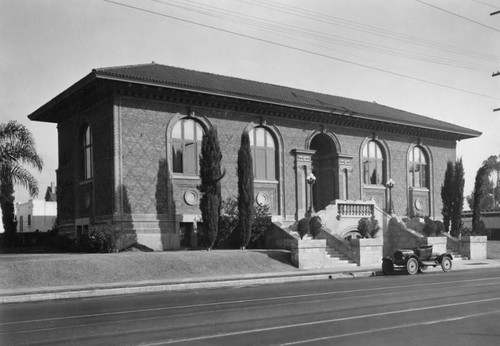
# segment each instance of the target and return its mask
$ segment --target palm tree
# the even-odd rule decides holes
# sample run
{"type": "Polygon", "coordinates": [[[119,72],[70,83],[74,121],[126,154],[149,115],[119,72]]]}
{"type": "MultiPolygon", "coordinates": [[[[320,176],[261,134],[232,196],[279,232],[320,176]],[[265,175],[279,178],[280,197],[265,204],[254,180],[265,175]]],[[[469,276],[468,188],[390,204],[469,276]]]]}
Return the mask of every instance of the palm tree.
{"type": "MultiPolygon", "coordinates": [[[[43,161],[36,151],[34,138],[29,130],[23,125],[15,121],[10,121],[5,124],[0,124],[0,185],[5,188],[0,189],[4,195],[8,191],[12,191],[8,194],[12,194],[14,184],[24,186],[29,192],[30,196],[35,197],[38,193],[38,182],[34,177],[23,165],[27,164],[41,171],[43,167],[43,161]]],[[[12,196],[1,195],[2,202],[9,201],[8,203],[2,203],[2,211],[5,217],[5,212],[12,213],[4,209],[5,204],[13,204],[12,196]]],[[[4,223],[5,232],[15,232],[11,226],[6,227],[4,223]]]]}

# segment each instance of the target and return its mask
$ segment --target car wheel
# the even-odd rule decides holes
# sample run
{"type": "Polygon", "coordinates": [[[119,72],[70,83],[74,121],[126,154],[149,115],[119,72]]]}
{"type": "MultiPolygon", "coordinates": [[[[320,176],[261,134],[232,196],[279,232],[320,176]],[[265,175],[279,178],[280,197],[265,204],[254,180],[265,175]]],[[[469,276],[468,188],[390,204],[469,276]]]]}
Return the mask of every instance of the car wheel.
{"type": "Polygon", "coordinates": [[[447,272],[451,270],[452,268],[452,262],[450,258],[446,257],[445,256],[442,260],[441,265],[442,270],[445,272],[447,272]]]}
{"type": "Polygon", "coordinates": [[[427,271],[429,267],[424,265],[424,266],[419,267],[418,271],[421,273],[425,272],[427,271]]]}
{"type": "Polygon", "coordinates": [[[390,275],[393,273],[394,269],[394,265],[392,261],[388,259],[384,259],[382,265],[382,270],[385,276],[386,275],[390,275]]]}
{"type": "Polygon", "coordinates": [[[408,274],[413,275],[417,273],[419,268],[419,266],[418,261],[414,258],[410,258],[407,262],[406,266],[408,273],[408,274]]]}

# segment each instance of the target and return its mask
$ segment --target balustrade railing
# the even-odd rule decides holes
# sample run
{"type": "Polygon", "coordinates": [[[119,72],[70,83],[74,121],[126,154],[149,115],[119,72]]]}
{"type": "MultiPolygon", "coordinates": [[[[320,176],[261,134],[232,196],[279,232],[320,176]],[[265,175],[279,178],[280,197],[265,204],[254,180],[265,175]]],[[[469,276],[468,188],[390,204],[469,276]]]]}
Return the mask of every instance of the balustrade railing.
{"type": "Polygon", "coordinates": [[[374,215],[374,203],[370,202],[363,202],[337,201],[338,209],[338,217],[370,217],[374,215]]]}

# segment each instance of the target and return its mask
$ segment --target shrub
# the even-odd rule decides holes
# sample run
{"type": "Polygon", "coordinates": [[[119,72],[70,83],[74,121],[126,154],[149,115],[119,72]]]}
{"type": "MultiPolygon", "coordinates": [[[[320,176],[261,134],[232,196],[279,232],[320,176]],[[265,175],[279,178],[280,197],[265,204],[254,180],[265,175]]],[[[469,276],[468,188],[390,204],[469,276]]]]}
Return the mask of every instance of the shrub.
{"type": "MultiPolygon", "coordinates": [[[[215,248],[237,248],[239,247],[238,216],[238,202],[234,197],[230,197],[222,201],[221,216],[219,220],[219,230],[215,248]]],[[[249,244],[248,243],[248,248],[255,248],[260,246],[260,242],[265,231],[270,227],[272,222],[268,206],[262,206],[258,205],[254,206],[253,219],[249,244]]]]}
{"type": "Polygon", "coordinates": [[[303,237],[309,233],[309,218],[304,218],[298,221],[297,232],[298,232],[301,239],[303,239],[303,237]]]}
{"type": "Polygon", "coordinates": [[[253,215],[252,230],[249,245],[249,247],[253,248],[258,247],[261,240],[266,230],[270,228],[272,223],[271,215],[269,212],[269,206],[265,205],[261,206],[262,205],[256,205],[253,215]]]}
{"type": "Polygon", "coordinates": [[[358,227],[357,229],[360,234],[362,238],[372,238],[376,236],[376,235],[380,230],[380,226],[378,225],[378,221],[373,217],[369,218],[363,218],[358,221],[358,227]]]}
{"type": "Polygon", "coordinates": [[[317,235],[319,235],[321,230],[323,226],[321,218],[318,216],[314,216],[310,218],[309,225],[309,231],[313,238],[316,238],[317,235]]]}
{"type": "Polygon", "coordinates": [[[440,221],[435,221],[436,229],[436,235],[443,234],[446,232],[444,223],[440,221]]]}
{"type": "Polygon", "coordinates": [[[219,220],[219,228],[218,232],[217,239],[214,246],[216,248],[231,248],[235,247],[229,239],[233,232],[238,226],[238,203],[236,199],[232,198],[227,198],[221,202],[221,214],[219,220]]]}
{"type": "Polygon", "coordinates": [[[438,227],[436,224],[436,222],[429,217],[427,215],[424,220],[425,224],[423,230],[424,233],[427,237],[436,236],[436,235],[438,231],[438,227]]]}

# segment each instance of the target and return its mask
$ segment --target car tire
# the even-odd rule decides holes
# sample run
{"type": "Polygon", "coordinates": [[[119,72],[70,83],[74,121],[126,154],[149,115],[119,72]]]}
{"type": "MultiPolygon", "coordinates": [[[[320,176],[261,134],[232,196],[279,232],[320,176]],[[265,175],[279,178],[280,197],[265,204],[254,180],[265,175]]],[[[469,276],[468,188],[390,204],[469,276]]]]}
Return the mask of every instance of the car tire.
{"type": "Polygon", "coordinates": [[[446,257],[444,257],[441,262],[441,267],[444,273],[445,272],[449,272],[452,268],[452,262],[450,258],[446,257]]]}
{"type": "Polygon", "coordinates": [[[417,273],[419,269],[419,265],[418,261],[414,258],[411,258],[407,261],[406,266],[408,274],[413,275],[417,273]]]}
{"type": "Polygon", "coordinates": [[[384,275],[389,275],[393,274],[394,270],[394,266],[393,262],[389,259],[383,259],[382,268],[384,275]]]}

